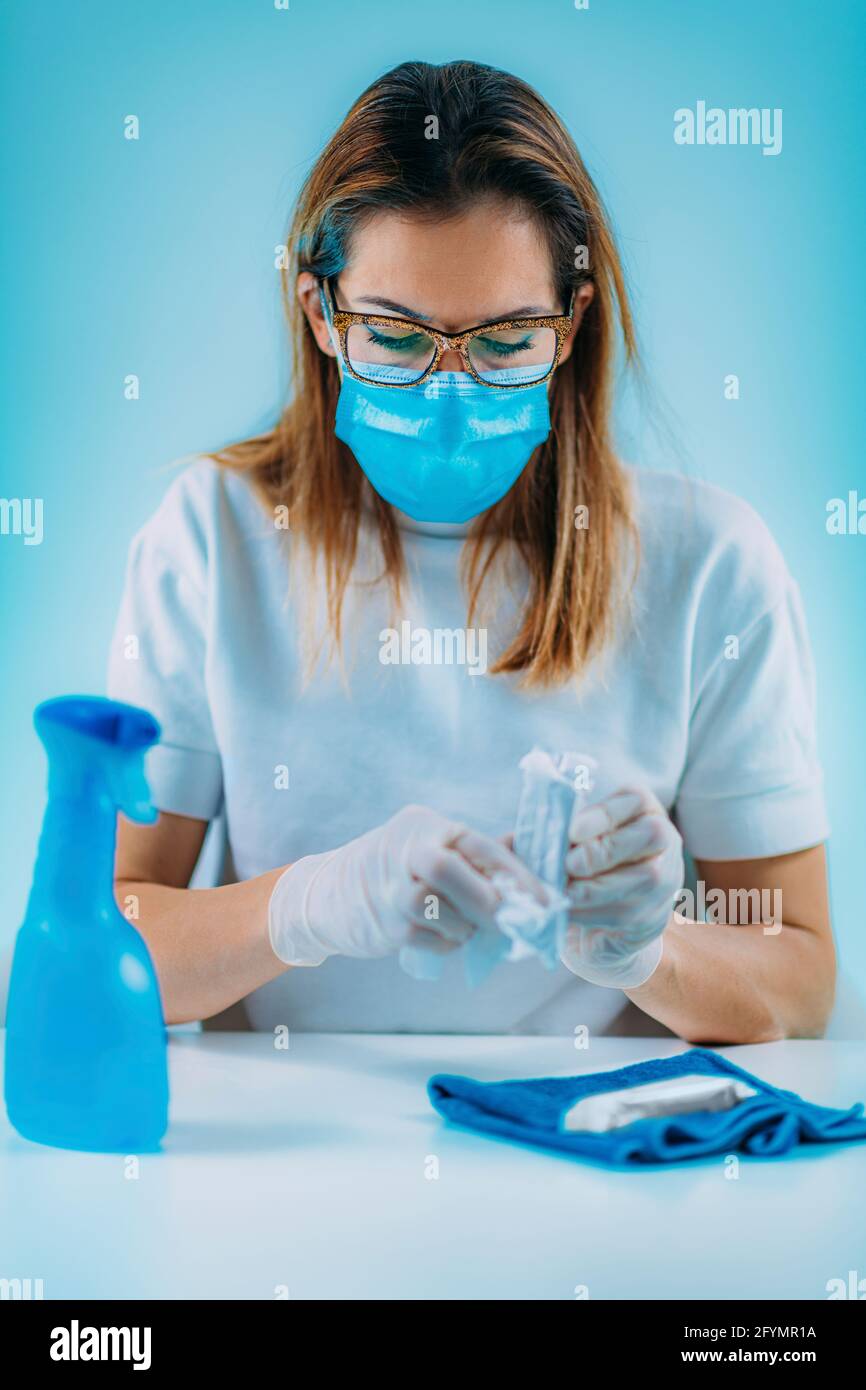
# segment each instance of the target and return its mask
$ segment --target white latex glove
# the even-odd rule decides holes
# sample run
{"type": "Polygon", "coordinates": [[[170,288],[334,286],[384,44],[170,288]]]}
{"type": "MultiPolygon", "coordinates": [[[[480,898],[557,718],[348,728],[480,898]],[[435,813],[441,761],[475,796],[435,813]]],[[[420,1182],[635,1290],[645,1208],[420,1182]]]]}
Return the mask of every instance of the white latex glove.
{"type": "Polygon", "coordinates": [[[315,966],[334,954],[370,959],[401,951],[410,973],[436,978],[436,958],[464,943],[476,928],[492,926],[501,898],[489,877],[502,871],[539,897],[545,889],[505,845],[423,806],[406,806],[383,825],[334,850],[300,859],[283,873],[273,889],[269,907],[269,938],[275,954],[288,965],[315,966]],[[431,896],[439,917],[429,918],[431,896]],[[428,965],[420,969],[418,955],[424,956],[428,965]]]}
{"type": "Polygon", "coordinates": [[[571,904],[563,961],[572,972],[593,984],[619,988],[634,988],[650,979],[662,957],[662,935],[672,916],[676,898],[682,886],[684,874],[681,837],[659,802],[649,791],[623,789],[595,804],[576,807],[569,829],[570,848],[566,856],[566,892],[571,904]]]}

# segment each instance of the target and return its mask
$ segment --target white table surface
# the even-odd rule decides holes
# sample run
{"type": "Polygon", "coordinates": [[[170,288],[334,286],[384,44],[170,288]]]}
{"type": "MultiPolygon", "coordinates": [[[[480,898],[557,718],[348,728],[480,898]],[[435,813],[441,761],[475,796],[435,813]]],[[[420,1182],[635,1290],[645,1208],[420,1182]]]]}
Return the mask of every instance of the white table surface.
{"type": "MultiPolygon", "coordinates": [[[[462,1072],[487,1079],[599,1070],[682,1050],[683,1044],[667,1040],[601,1039],[579,1052],[570,1038],[337,1035],[295,1035],[288,1051],[278,1051],[270,1034],[173,1034],[170,1045],[172,1120],[161,1154],[141,1157],[138,1179],[126,1178],[124,1157],[63,1152],[23,1141],[0,1117],[0,1278],[42,1278],[45,1298],[273,1298],[278,1287],[294,1299],[574,1298],[576,1286],[587,1286],[590,1298],[825,1298],[829,1279],[866,1278],[866,1144],[821,1150],[779,1161],[741,1160],[737,1179],[727,1177],[724,1159],[648,1172],[615,1172],[450,1127],[430,1108],[424,1088],[436,1071],[462,1072]],[[439,1178],[430,1180],[431,1156],[438,1160],[439,1178]]],[[[866,1096],[866,1044],[798,1041],[720,1050],[749,1070],[820,1103],[844,1107],[866,1096]]]]}

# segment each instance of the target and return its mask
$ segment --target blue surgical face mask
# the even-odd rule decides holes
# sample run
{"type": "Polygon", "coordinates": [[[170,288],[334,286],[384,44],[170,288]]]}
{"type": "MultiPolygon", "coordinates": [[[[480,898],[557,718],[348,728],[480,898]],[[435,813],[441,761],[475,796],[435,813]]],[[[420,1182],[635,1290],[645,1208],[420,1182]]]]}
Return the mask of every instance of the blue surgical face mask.
{"type": "MultiPolygon", "coordinates": [[[[547,382],[513,391],[486,387],[465,372],[436,372],[422,385],[397,388],[396,382],[413,380],[413,372],[391,364],[364,365],[365,375],[375,371],[376,384],[359,381],[341,369],[341,386],[335,422],[336,436],[348,446],[373,487],[387,501],[418,522],[463,523],[495,504],[507,493],[526,466],[535,448],[549,436],[550,424],[547,382]]],[[[538,372],[537,366],[498,370],[491,377],[503,385],[517,385],[538,372]]]]}

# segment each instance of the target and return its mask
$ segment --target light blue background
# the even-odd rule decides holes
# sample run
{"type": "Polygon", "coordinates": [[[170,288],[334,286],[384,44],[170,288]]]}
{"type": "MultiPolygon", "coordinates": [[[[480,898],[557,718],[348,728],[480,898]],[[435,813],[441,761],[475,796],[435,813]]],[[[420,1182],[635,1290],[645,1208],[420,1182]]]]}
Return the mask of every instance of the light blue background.
{"type": "MultiPolygon", "coordinates": [[[[8,940],[23,912],[43,801],[44,763],[30,720],[36,701],[64,690],[100,690],[128,541],[167,486],[166,465],[186,452],[216,446],[266,424],[284,386],[285,362],[273,260],[298,182],[352,99],[375,74],[406,58],[475,58],[513,70],[537,86],[564,116],[613,213],[628,267],[651,377],[676,414],[687,468],[751,500],[767,520],[804,592],[819,676],[820,729],[833,829],[831,865],[836,924],[847,972],[866,985],[861,873],[866,849],[866,743],[864,739],[866,538],[827,536],[825,502],[865,483],[863,408],[864,211],[861,97],[866,10],[861,0],[735,0],[707,5],[668,0],[593,0],[585,13],[568,0],[449,0],[409,6],[402,0],[293,0],[287,13],[268,0],[151,0],[141,6],[111,0],[8,0],[3,9],[0,84],[4,152],[2,408],[5,427],[0,494],[44,498],[46,535],[41,547],[0,536],[3,643],[2,939],[8,940]],[[710,105],[783,108],[783,152],[771,159],[755,147],[678,147],[672,139],[673,111],[703,99],[710,105]],[[141,119],[141,141],[124,140],[122,119],[131,112],[141,119]],[[123,399],[126,373],[141,376],[141,400],[123,399]],[[740,375],[741,400],[724,400],[723,377],[740,375]]],[[[642,461],[659,462],[659,444],[640,442],[642,461]]]]}

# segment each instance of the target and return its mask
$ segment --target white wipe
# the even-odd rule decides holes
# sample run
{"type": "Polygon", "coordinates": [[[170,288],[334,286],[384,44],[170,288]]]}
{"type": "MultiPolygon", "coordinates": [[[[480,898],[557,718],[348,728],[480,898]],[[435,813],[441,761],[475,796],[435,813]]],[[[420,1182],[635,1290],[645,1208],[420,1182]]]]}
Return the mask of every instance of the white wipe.
{"type": "Polygon", "coordinates": [[[443,956],[429,951],[418,945],[405,945],[400,949],[398,957],[399,963],[404,972],[412,978],[421,981],[435,982],[441,978],[444,963],[443,956]]]}
{"type": "Polygon", "coordinates": [[[736,1078],[691,1075],[585,1097],[563,1113],[559,1123],[562,1130],[601,1133],[620,1128],[640,1119],[658,1116],[670,1116],[701,1111],[722,1111],[731,1109],[745,1099],[756,1094],[756,1090],[736,1078]]]}
{"type": "Polygon", "coordinates": [[[503,873],[494,876],[493,881],[503,899],[496,916],[496,928],[475,932],[464,949],[467,981],[473,986],[481,983],[500,960],[517,961],[535,953],[549,970],[556,968],[566,932],[568,901],[564,894],[569,823],[576,802],[591,788],[591,777],[596,765],[592,758],[574,753],[555,754],[536,746],[519,761],[523,777],[514,830],[514,852],[549,890],[544,904],[503,873]]]}

